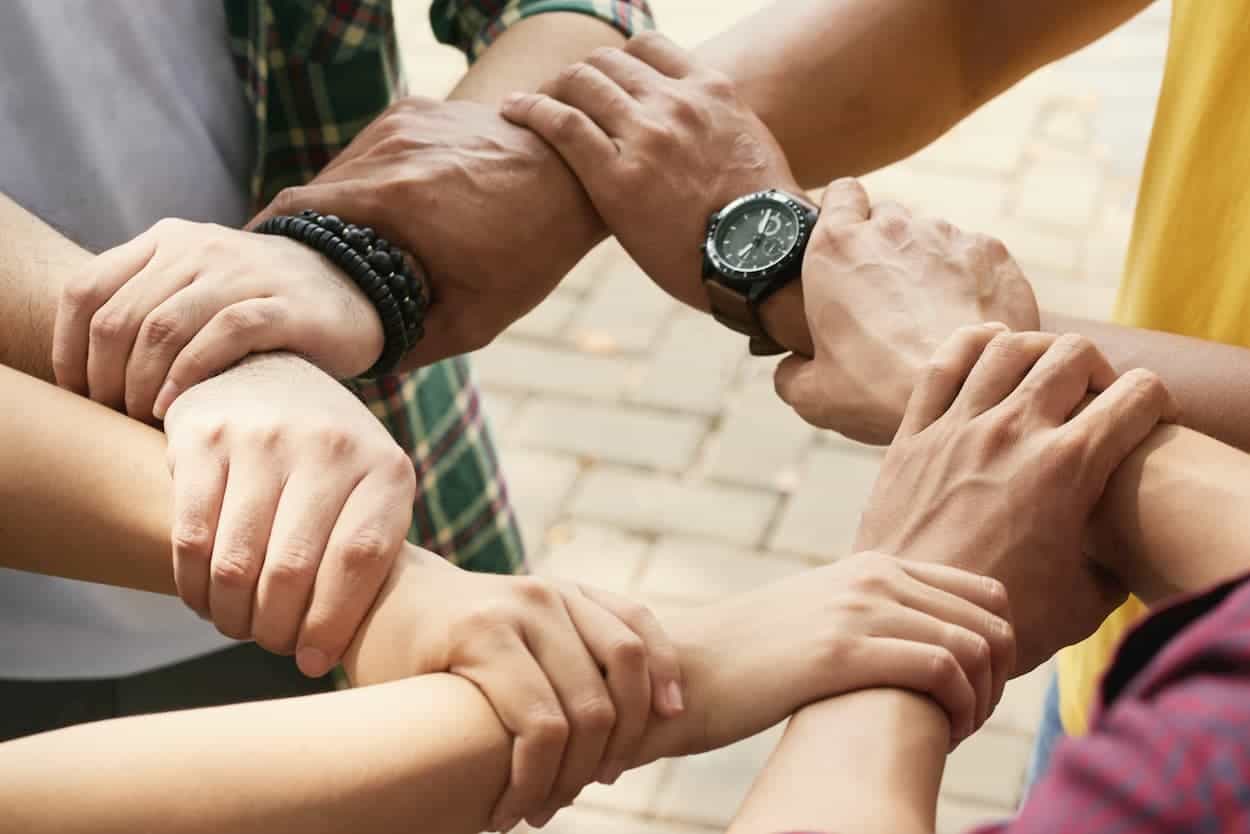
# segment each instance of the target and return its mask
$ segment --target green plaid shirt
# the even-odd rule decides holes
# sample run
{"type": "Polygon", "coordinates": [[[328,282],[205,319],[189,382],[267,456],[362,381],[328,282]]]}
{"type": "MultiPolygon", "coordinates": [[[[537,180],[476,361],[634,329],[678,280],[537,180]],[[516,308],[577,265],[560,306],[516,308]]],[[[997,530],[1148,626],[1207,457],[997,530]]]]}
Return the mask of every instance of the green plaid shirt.
{"type": "MultiPolygon", "coordinates": [[[[403,85],[390,0],[225,0],[231,50],[256,120],[256,153],[251,188],[258,209],[283,188],[307,182],[387,106],[403,85]]],[[[461,356],[414,372],[351,385],[411,457],[419,480],[410,540],[472,570],[509,573],[524,570],[522,544],[467,359],[461,356]]],[[[652,25],[647,0],[434,0],[429,17],[438,38],[463,50],[471,61],[480,55],[507,27],[526,17],[547,12],[575,12],[598,16],[628,35],[652,25]]]]}

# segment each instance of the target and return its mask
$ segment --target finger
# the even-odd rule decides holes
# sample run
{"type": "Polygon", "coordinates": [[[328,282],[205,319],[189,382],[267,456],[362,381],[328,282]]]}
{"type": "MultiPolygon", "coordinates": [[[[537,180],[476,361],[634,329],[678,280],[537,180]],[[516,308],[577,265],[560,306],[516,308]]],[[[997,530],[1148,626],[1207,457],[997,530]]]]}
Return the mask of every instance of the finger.
{"type": "Polygon", "coordinates": [[[616,145],[602,129],[583,112],[543,94],[519,94],[506,100],[501,110],[505,118],[536,133],[555,149],[582,182],[591,182],[596,170],[617,160],[619,153],[616,145]]]}
{"type": "Polygon", "coordinates": [[[187,448],[172,455],[173,504],[172,551],[175,583],[179,596],[185,604],[203,618],[209,618],[209,580],[214,542],[228,475],[228,460],[216,449],[187,448]]]}
{"type": "Polygon", "coordinates": [[[1027,398],[1030,413],[1051,425],[1056,426],[1068,420],[1090,391],[1103,391],[1116,380],[1116,373],[1106,358],[1089,339],[1073,334],[1066,334],[1057,338],[1024,378],[1013,396],[1027,398]]]}
{"type": "Polygon", "coordinates": [[[249,298],[233,303],[223,296],[206,299],[204,306],[207,310],[218,310],[186,343],[173,359],[153,401],[152,412],[157,419],[162,419],[179,395],[193,386],[226,370],[250,354],[281,349],[289,344],[287,327],[288,317],[284,304],[273,298],[249,298]],[[228,306],[214,306],[218,302],[225,302],[228,306]]]}
{"type": "Polygon", "coordinates": [[[662,74],[675,79],[685,78],[694,71],[694,66],[687,52],[665,36],[653,31],[639,34],[630,39],[624,46],[624,52],[662,74]]]}
{"type": "MultiPolygon", "coordinates": [[[[647,650],[642,638],[617,616],[587,597],[579,589],[565,594],[566,606],[572,621],[590,653],[604,673],[616,714],[616,721],[602,756],[602,764],[595,776],[595,780],[612,785],[634,761],[652,708],[652,685],[647,660],[647,650]]],[[[558,810],[561,805],[554,805],[548,811],[558,810]]],[[[560,798],[559,787],[555,795],[560,798]]]]}
{"type": "MultiPolygon", "coordinates": [[[[893,636],[874,638],[863,642],[848,660],[847,668],[855,671],[856,677],[867,685],[908,689],[931,696],[950,715],[953,740],[959,740],[970,734],[976,712],[977,702],[976,691],[958,659],[942,645],[930,639],[915,640],[893,636]]],[[[898,611],[902,627],[914,633],[950,637],[949,626],[926,615],[899,607],[898,611]],[[911,622],[919,622],[918,627],[909,627],[911,622]]]]}
{"type": "Polygon", "coordinates": [[[823,405],[826,394],[825,386],[819,366],[814,360],[793,353],[780,362],[774,374],[774,385],[777,395],[803,419],[810,424],[823,428],[834,428],[822,419],[825,409],[823,405]]]}
{"type": "Polygon", "coordinates": [[[683,678],[677,648],[659,621],[650,609],[631,600],[603,589],[581,586],[581,591],[590,599],[614,614],[642,639],[646,652],[651,678],[651,687],[654,710],[663,718],[675,718],[684,711],[683,678]]]}
{"type": "Polygon", "coordinates": [[[348,497],[360,481],[326,476],[331,469],[326,461],[318,461],[316,465],[296,469],[288,479],[279,499],[257,589],[252,617],[251,634],[257,644],[271,652],[288,655],[295,651],[301,627],[308,609],[317,572],[322,562],[335,521],[339,518],[348,497]]]}
{"type": "Polygon", "coordinates": [[[90,325],[95,313],[131,278],[145,269],[156,253],[156,237],[145,234],[93,258],[84,269],[67,282],[61,294],[55,319],[51,359],[57,384],[84,397],[88,392],[87,361],[88,357],[90,325]]]}
{"type": "Polygon", "coordinates": [[[466,663],[451,668],[451,672],[466,678],[479,687],[497,713],[501,722],[514,737],[509,784],[493,810],[489,831],[510,831],[528,810],[539,807],[549,794],[561,763],[569,730],[561,704],[545,673],[518,634],[503,627],[468,643],[466,663]]]}
{"type": "Polygon", "coordinates": [[[985,578],[970,573],[964,577],[930,576],[958,590],[952,590],[921,580],[913,574],[914,582],[900,583],[897,600],[908,607],[928,614],[937,620],[959,628],[944,645],[962,661],[977,691],[978,706],[973,729],[980,727],[993,709],[1014,669],[1014,639],[1008,621],[961,595],[959,589],[981,594],[985,578]]]}
{"type": "Polygon", "coordinates": [[[1087,438],[1087,454],[1092,458],[1095,477],[1104,484],[1109,476],[1153,430],[1160,421],[1174,421],[1179,414],[1179,406],[1157,375],[1143,369],[1135,369],[1124,374],[1098,396],[1063,428],[1064,433],[1075,432],[1087,438]]]}
{"type": "Polygon", "coordinates": [[[555,615],[538,627],[526,625],[524,636],[538,663],[550,680],[568,722],[569,732],[559,773],[548,795],[537,796],[535,806],[517,806],[532,824],[542,821],[552,807],[560,807],[571,802],[585,785],[593,781],[604,763],[603,755],[616,722],[616,710],[602,674],[570,618],[562,596],[557,593],[554,603],[545,607],[555,615]]]}
{"type": "Polygon", "coordinates": [[[393,467],[374,469],[358,483],[346,500],[334,524],[313,586],[312,597],[298,638],[296,660],[304,674],[314,677],[324,674],[337,665],[372,606],[406,537],[411,521],[416,477],[409,460],[402,456],[393,467]]]}
{"type": "Polygon", "coordinates": [[[637,123],[643,114],[638,102],[615,81],[598,68],[587,61],[574,64],[567,68],[548,86],[543,91],[556,101],[566,104],[585,114],[609,137],[624,135],[632,125],[637,123]]]}
{"type": "Polygon", "coordinates": [[[158,253],[143,270],[121,287],[93,316],[89,328],[87,367],[88,389],[92,399],[114,408],[124,408],[126,370],[141,326],[151,311],[189,285],[195,276],[190,264],[171,263],[158,253]]]}
{"type": "Polygon", "coordinates": [[[961,328],[941,345],[923,370],[910,398],[901,423],[898,437],[906,437],[919,433],[940,418],[951,406],[976,363],[987,346],[997,335],[1008,332],[1007,326],[998,322],[961,328]]]}
{"type": "Polygon", "coordinates": [[[1026,333],[1008,333],[995,336],[986,347],[965,382],[952,407],[968,417],[976,416],[997,405],[1014,392],[1033,366],[1047,350],[1056,337],[1050,334],[1030,332],[1026,333]]]}
{"type": "Polygon", "coordinates": [[[867,193],[860,182],[853,178],[843,178],[832,183],[825,190],[822,197],[821,214],[817,224],[838,227],[867,221],[870,217],[871,205],[867,193]]]}
{"type": "Polygon", "coordinates": [[[209,587],[209,611],[214,624],[224,634],[237,640],[245,640],[251,636],[251,621],[257,582],[261,572],[274,515],[281,495],[283,474],[263,449],[248,451],[231,459],[213,551],[209,587]]]}

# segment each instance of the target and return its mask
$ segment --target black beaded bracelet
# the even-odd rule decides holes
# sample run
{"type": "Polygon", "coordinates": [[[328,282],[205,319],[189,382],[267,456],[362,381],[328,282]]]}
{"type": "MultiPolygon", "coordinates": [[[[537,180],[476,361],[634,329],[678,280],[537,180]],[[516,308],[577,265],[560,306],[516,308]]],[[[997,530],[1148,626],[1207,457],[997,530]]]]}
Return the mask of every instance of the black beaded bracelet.
{"type": "Polygon", "coordinates": [[[280,216],[267,219],[255,228],[254,232],[288,237],[316,249],[344,272],[363,292],[377,311],[383,327],[384,345],[381,356],[362,377],[373,378],[390,373],[408,352],[424,336],[424,318],[431,301],[427,279],[418,262],[412,256],[380,237],[371,228],[348,224],[335,215],[323,215],[311,210],[304,210],[297,216],[280,216]]]}

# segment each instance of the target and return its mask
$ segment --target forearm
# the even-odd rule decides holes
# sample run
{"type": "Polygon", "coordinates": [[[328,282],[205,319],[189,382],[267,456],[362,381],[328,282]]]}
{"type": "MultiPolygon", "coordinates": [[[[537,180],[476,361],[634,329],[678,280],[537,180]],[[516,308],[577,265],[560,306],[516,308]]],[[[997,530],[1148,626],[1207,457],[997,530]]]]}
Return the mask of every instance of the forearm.
{"type": "Polygon", "coordinates": [[[507,29],[471,66],[465,75],[448,96],[451,100],[465,100],[497,106],[508,93],[533,91],[564,67],[581,59],[598,47],[617,47],[624,43],[624,35],[606,22],[590,15],[564,12],[549,12],[525,18],[507,29]]]}
{"type": "Polygon", "coordinates": [[[482,831],[508,777],[511,740],[483,695],[470,683],[455,676],[435,675],[346,692],[94,723],[0,745],[0,830],[55,834],[156,831],[172,834],[353,832],[432,831],[453,833],[482,831]]]}
{"type": "Polygon", "coordinates": [[[1043,328],[1051,332],[1076,332],[1091,338],[1119,372],[1141,367],[1149,369],[1160,376],[1181,406],[1181,421],[1185,425],[1240,449],[1250,451],[1250,420],[1245,419],[1250,409],[1250,350],[1238,347],[1156,331],[1130,328],[1104,322],[1043,313],[1043,328]]]}
{"type": "Polygon", "coordinates": [[[90,255],[4,195],[0,193],[0,229],[5,230],[0,245],[0,364],[48,380],[53,380],[51,357],[53,329],[60,290],[68,276],[90,259],[90,255]]]}
{"type": "Polygon", "coordinates": [[[842,834],[930,834],[934,829],[937,797],[950,736],[949,722],[945,712],[926,696],[895,690],[880,689],[857,692],[808,706],[794,715],[779,745],[758,778],[730,828],[731,834],[773,834],[780,831],[827,831],[842,834]]]}
{"type": "Polygon", "coordinates": [[[1109,482],[1100,505],[1095,527],[1098,561],[1119,578],[1124,586],[1149,603],[1159,602],[1177,594],[1197,592],[1250,569],[1250,548],[1244,536],[1242,520],[1250,506],[1250,456],[1197,432],[1177,427],[1161,427],[1121,465],[1109,482]]]}
{"type": "Polygon", "coordinates": [[[731,75],[745,99],[779,139],[801,184],[813,188],[839,176],[859,175],[898,160],[927,145],[968,114],[1034,70],[1094,40],[1148,5],[1148,0],[1068,0],[1006,4],[992,0],[832,0],[802,3],[782,1],[771,5],[704,44],[696,51],[701,59],[731,75]]]}

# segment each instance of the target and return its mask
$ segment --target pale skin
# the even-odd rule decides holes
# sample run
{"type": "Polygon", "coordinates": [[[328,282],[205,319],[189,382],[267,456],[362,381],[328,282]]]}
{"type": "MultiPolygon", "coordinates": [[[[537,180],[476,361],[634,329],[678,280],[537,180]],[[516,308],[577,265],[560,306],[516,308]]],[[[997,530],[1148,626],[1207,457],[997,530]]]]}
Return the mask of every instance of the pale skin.
{"type": "MultiPolygon", "coordinates": [[[[486,700],[495,675],[511,688],[526,685],[512,667],[475,665],[472,654],[440,657],[416,636],[448,627],[469,641],[475,629],[459,627],[437,604],[439,571],[460,577],[456,582],[509,583],[533,601],[553,593],[539,579],[469,575],[426,553],[407,547],[345,659],[346,670],[357,683],[379,683],[349,693],[79,727],[0,746],[0,824],[26,831],[209,830],[253,831],[338,830],[348,819],[356,830],[390,831],[401,819],[421,819],[438,831],[478,831],[491,824],[520,744],[497,700],[486,700]],[[47,797],[62,786],[71,771],[76,790],[49,806],[47,797]],[[64,750],[83,752],[67,765],[64,750]]],[[[812,700],[885,680],[929,692],[951,708],[964,735],[984,721],[1012,665],[1004,592],[996,582],[959,570],[864,555],[675,617],[666,624],[679,654],[690,706],[675,718],[652,717],[620,763],[621,770],[661,757],[709,750],[762,730],[812,700]]],[[[167,553],[170,489],[159,432],[7,368],[0,368],[0,428],[10,441],[0,453],[0,522],[7,544],[4,565],[171,594],[175,583],[167,553]]],[[[537,654],[552,628],[540,623],[525,635],[537,654]]],[[[453,588],[452,604],[470,619],[482,612],[453,588]]]]}
{"type": "MultiPolygon", "coordinates": [[[[506,780],[513,739],[477,688],[453,675],[426,676],[324,696],[97,723],[30,738],[0,747],[0,823],[30,832],[165,830],[173,832],[338,830],[349,819],[355,831],[387,831],[418,818],[433,831],[481,831],[506,780]],[[68,775],[76,790],[62,790],[68,775]]],[[[28,552],[68,548],[59,563],[65,573],[130,582],[168,593],[172,585],[167,560],[161,558],[163,504],[168,501],[157,433],[9,371],[0,370],[5,389],[38,406],[59,405],[44,412],[86,427],[135,464],[128,471],[81,456],[92,444],[66,442],[55,419],[33,424],[16,409],[0,410],[0,424],[28,450],[49,449],[41,467],[29,463],[33,453],[0,459],[0,466],[27,480],[26,488],[5,496],[3,525],[28,552]],[[85,512],[81,526],[36,522],[45,493],[58,493],[85,512]],[[81,543],[123,529],[137,542],[128,561],[105,549],[86,557],[81,543]],[[98,468],[99,480],[65,493],[59,473],[98,468]],[[122,482],[144,503],[116,498],[122,482]]],[[[941,764],[952,737],[950,718],[932,700],[892,689],[870,689],[802,709],[731,830],[764,833],[803,827],[842,831],[931,831],[941,764]],[[831,762],[830,738],[839,742],[831,762]]],[[[1191,464],[1230,478],[1209,477],[1204,498],[1220,498],[1215,514],[1244,501],[1250,465],[1244,456],[1183,428],[1160,428],[1116,470],[1101,509],[1104,530],[1142,548],[1132,563],[1115,569],[1122,583],[1152,600],[1163,575],[1169,592],[1203,586],[1239,568],[1213,557],[1196,563],[1188,558],[1184,536],[1213,521],[1207,513],[1193,513],[1181,484],[1191,464]],[[1177,534],[1137,533],[1138,517],[1160,515],[1160,526],[1179,525],[1177,534]]],[[[752,652],[748,641],[725,626],[751,618],[731,609],[727,618],[693,618],[671,625],[690,658],[692,700],[708,700],[707,711],[650,726],[634,763],[707,748],[710,715],[744,735],[757,730],[752,690],[784,670],[765,656],[770,672],[730,669],[752,652]],[[695,645],[719,636],[726,650],[703,656],[695,645]]],[[[1125,399],[1120,388],[1118,404],[1099,413],[1096,399],[1082,426],[1111,425],[1113,438],[1098,454],[1114,459],[1168,409],[1166,399],[1125,399]]],[[[1226,540],[1207,534],[1212,546],[1239,547],[1238,532],[1228,529],[1226,540]]],[[[779,608],[793,608],[799,595],[786,589],[779,608]]],[[[1084,383],[1091,370],[1076,363],[1073,377],[1084,383]]],[[[997,337],[994,331],[971,339],[982,347],[997,337]]],[[[748,633],[760,633],[758,605],[748,633]]],[[[970,593],[993,594],[993,583],[970,593]]],[[[350,664],[369,661],[354,652],[350,664]]],[[[817,574],[797,578],[810,585],[817,574]]]]}

